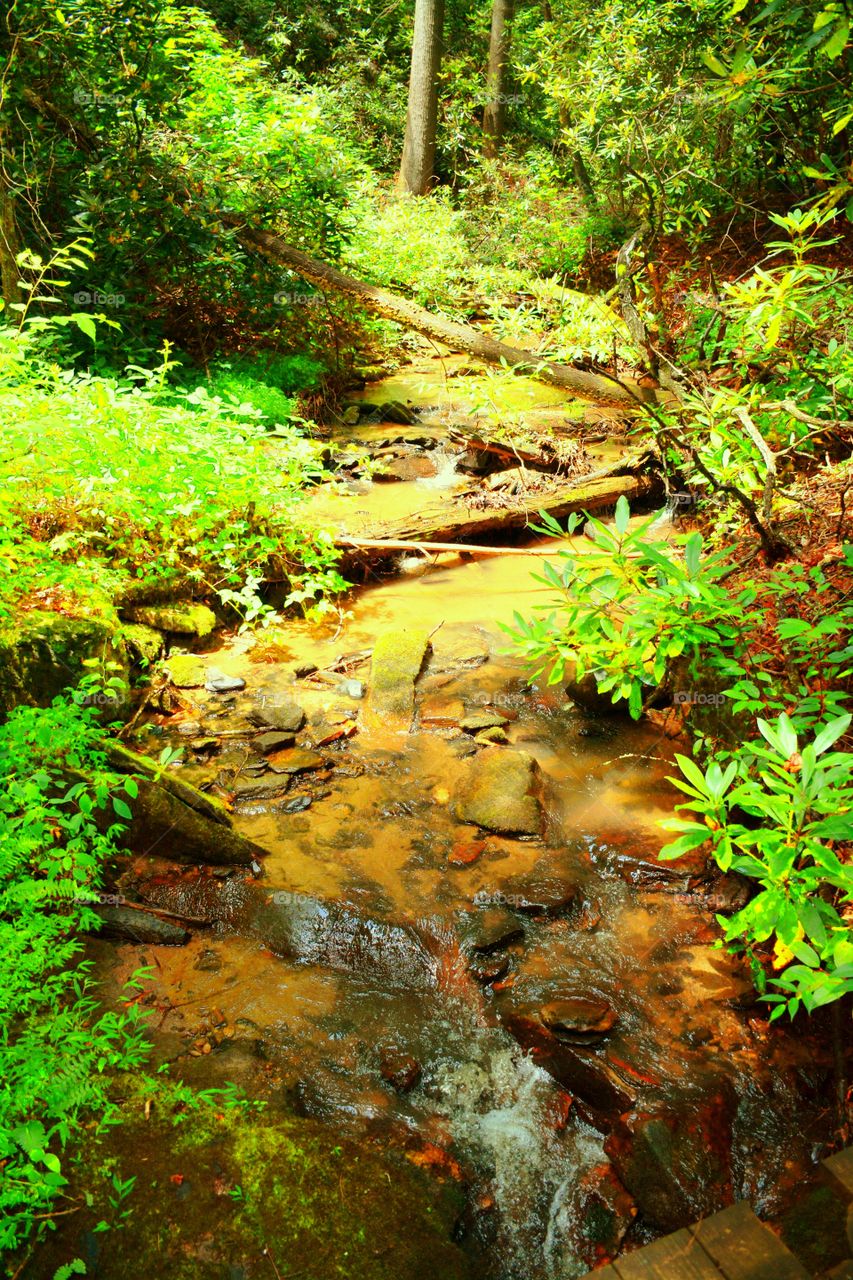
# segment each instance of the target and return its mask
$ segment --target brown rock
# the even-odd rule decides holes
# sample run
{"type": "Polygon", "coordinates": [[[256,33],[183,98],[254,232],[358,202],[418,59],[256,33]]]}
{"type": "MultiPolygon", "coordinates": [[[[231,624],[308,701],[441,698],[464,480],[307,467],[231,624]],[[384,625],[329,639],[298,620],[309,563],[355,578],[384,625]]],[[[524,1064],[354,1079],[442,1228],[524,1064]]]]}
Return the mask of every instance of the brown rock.
{"type": "Polygon", "coordinates": [[[393,1047],[381,1049],[380,1058],[380,1071],[383,1079],[399,1092],[408,1092],[415,1087],[421,1078],[422,1072],[421,1064],[413,1057],[393,1047]]]}
{"type": "Polygon", "coordinates": [[[595,1043],[610,1031],[618,1020],[618,1015],[606,1001],[574,996],[570,996],[549,1001],[540,1011],[540,1017],[543,1023],[558,1039],[582,1045],[595,1043]]]}

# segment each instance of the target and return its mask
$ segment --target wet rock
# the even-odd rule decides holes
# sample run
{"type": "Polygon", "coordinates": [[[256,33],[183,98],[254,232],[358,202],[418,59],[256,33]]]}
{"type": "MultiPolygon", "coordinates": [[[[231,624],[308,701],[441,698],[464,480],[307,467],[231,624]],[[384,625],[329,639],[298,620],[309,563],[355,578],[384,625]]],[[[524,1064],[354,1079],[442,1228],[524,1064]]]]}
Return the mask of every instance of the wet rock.
{"type": "Polygon", "coordinates": [[[543,1023],[558,1039],[581,1045],[595,1044],[610,1031],[618,1020],[617,1012],[606,1002],[577,996],[569,996],[550,1001],[540,1010],[540,1017],[543,1023]]]}
{"type": "Polygon", "coordinates": [[[418,1083],[422,1074],[421,1064],[413,1057],[393,1047],[388,1047],[380,1051],[380,1072],[384,1080],[399,1092],[404,1093],[411,1091],[418,1083]]]}
{"type": "MultiPolygon", "coordinates": [[[[574,1231],[571,1237],[583,1266],[592,1268],[600,1264],[603,1258],[614,1258],[619,1252],[626,1233],[637,1216],[637,1207],[632,1197],[619,1180],[611,1165],[604,1163],[597,1165],[567,1189],[566,1198],[557,1210],[555,1225],[558,1237],[564,1233],[560,1231],[561,1222],[582,1224],[580,1232],[574,1231]]],[[[668,1280],[687,1280],[674,1273],[668,1280]]]]}
{"type": "Polygon", "coordinates": [[[458,723],[459,727],[466,732],[473,733],[497,727],[501,727],[507,723],[507,717],[496,711],[486,710],[464,716],[458,723]]]}
{"type": "Polygon", "coordinates": [[[535,1007],[516,1004],[510,1000],[504,1000],[498,1007],[499,1020],[526,1052],[566,1090],[585,1104],[591,1111],[603,1114],[609,1122],[632,1107],[637,1102],[637,1091],[603,1057],[590,1050],[575,1047],[559,1039],[542,1021],[535,1007]]]}
{"type": "Polygon", "coordinates": [[[491,985],[501,980],[508,973],[510,966],[510,957],[504,951],[490,954],[476,954],[471,957],[468,966],[468,972],[474,980],[486,986],[491,985]]]}
{"type": "Polygon", "coordinates": [[[515,911],[541,918],[559,918],[569,913],[575,905],[578,891],[574,884],[557,876],[533,876],[513,877],[502,884],[501,891],[506,901],[515,911]]]}
{"type": "Polygon", "coordinates": [[[271,800],[284,795],[288,790],[290,783],[290,777],[286,774],[271,775],[240,783],[235,786],[233,792],[233,801],[235,806],[244,804],[271,800]]]}
{"type": "Polygon", "coordinates": [[[390,422],[398,425],[409,426],[414,425],[418,419],[414,411],[401,401],[394,400],[383,403],[379,409],[382,421],[390,422]]]}
{"type": "Polygon", "coordinates": [[[326,758],[311,750],[300,748],[272,752],[268,757],[269,767],[277,774],[290,774],[294,775],[313,771],[321,768],[327,763],[326,758]]]}
{"type": "Polygon", "coordinates": [[[670,1103],[668,1110],[650,1113],[633,1110],[620,1118],[608,1138],[605,1149],[623,1183],[631,1193],[644,1217],[663,1231],[673,1231],[726,1206],[733,1199],[731,1163],[732,1123],[736,1107],[734,1092],[726,1082],[699,1103],[686,1099],[681,1106],[670,1103]]]}
{"type": "Polygon", "coordinates": [[[252,743],[253,747],[265,755],[281,751],[292,746],[295,741],[295,734],[291,732],[287,733],[275,731],[268,731],[254,738],[252,743]]]}
{"type": "Polygon", "coordinates": [[[134,661],[146,667],[151,666],[162,654],[164,646],[163,634],[154,628],[141,624],[127,623],[122,628],[122,636],[134,661]]]}
{"type": "Polygon", "coordinates": [[[180,946],[186,944],[191,936],[189,929],[172,921],[166,920],[128,904],[100,905],[93,908],[102,923],[97,931],[100,935],[141,944],[180,946]]]}
{"type": "Polygon", "coordinates": [[[297,733],[305,724],[305,714],[297,702],[285,696],[273,693],[263,692],[259,696],[257,705],[248,713],[248,717],[254,724],[289,733],[297,733]]]}
{"type": "Polygon", "coordinates": [[[481,840],[456,840],[448,857],[448,864],[455,866],[464,866],[469,865],[476,861],[485,849],[485,842],[481,840]]]}
{"type": "Polygon", "coordinates": [[[313,798],[306,794],[295,797],[282,806],[282,812],[292,814],[303,812],[310,808],[313,802],[313,798]]]}
{"type": "Polygon", "coordinates": [[[192,968],[202,972],[212,972],[217,973],[221,971],[223,962],[220,953],[212,948],[205,948],[199,955],[192,968]]]}
{"type": "Polygon", "coordinates": [[[207,636],[215,629],[217,622],[215,614],[206,605],[185,601],[178,601],[159,605],[139,606],[126,610],[132,621],[144,624],[164,632],[191,635],[201,638],[207,636]]]}
{"type": "Polygon", "coordinates": [[[388,463],[383,463],[381,469],[374,474],[374,480],[382,482],[409,482],[419,479],[433,477],[436,473],[436,465],[432,459],[418,454],[411,454],[395,459],[388,463]]]}
{"type": "Polygon", "coordinates": [[[509,740],[506,731],[500,726],[494,726],[477,733],[475,740],[476,742],[486,746],[493,745],[502,745],[507,744],[509,740]]]}
{"type": "Polygon", "coordinates": [[[365,685],[363,681],[352,678],[347,678],[342,680],[338,686],[338,692],[344,696],[354,699],[360,699],[364,697],[365,691],[365,685]]]}
{"type": "Polygon", "coordinates": [[[208,692],[219,693],[230,693],[239,691],[245,688],[246,682],[241,677],[229,675],[216,668],[208,668],[205,687],[208,692]]]}
{"type": "Polygon", "coordinates": [[[461,699],[434,697],[427,697],[421,705],[420,716],[421,724],[425,726],[447,727],[456,726],[465,713],[464,705],[461,699]]]}
{"type": "Polygon", "coordinates": [[[414,684],[420,673],[430,642],[428,633],[419,627],[384,633],[377,641],[372,656],[369,687],[364,712],[365,722],[371,727],[392,729],[406,732],[410,729],[414,712],[414,684]]]}
{"type": "Polygon", "coordinates": [[[435,675],[462,670],[473,670],[484,664],[490,658],[489,640],[470,627],[442,627],[432,639],[432,652],[428,665],[429,672],[435,675]]]}
{"type": "Polygon", "coordinates": [[[454,808],[459,819],[499,833],[530,835],[540,834],[542,825],[542,813],[537,793],[540,784],[538,766],[532,756],[524,752],[511,750],[490,750],[479,754],[470,761],[457,791],[454,808]]]}
{"type": "Polygon", "coordinates": [[[504,949],[524,939],[524,928],[518,920],[511,912],[496,907],[484,910],[471,917],[465,929],[464,942],[467,948],[475,954],[487,954],[504,949]]]}

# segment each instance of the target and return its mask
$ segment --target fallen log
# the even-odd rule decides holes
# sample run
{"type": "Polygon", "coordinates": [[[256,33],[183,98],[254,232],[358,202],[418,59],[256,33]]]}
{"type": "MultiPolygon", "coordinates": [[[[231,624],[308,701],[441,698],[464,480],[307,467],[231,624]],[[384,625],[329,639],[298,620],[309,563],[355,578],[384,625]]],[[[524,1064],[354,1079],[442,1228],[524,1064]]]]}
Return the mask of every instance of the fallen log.
{"type": "Polygon", "coordinates": [[[622,380],[618,381],[574,366],[541,359],[535,352],[512,347],[469,325],[462,324],[430,311],[400,296],[352,277],[326,263],[307,255],[271,232],[243,225],[231,214],[222,219],[236,229],[237,236],[245,246],[280,264],[322,290],[331,290],[349,297],[375,313],[442,343],[452,350],[469,354],[487,363],[522,368],[532,376],[601,404],[639,404],[657,399],[655,390],[622,380]]]}
{"type": "Polygon", "coordinates": [[[369,558],[372,550],[378,559],[396,550],[415,550],[431,543],[440,543],[449,550],[459,543],[467,544],[454,549],[464,550],[484,534],[523,529],[536,524],[541,511],[559,520],[573,512],[593,510],[614,505],[620,496],[626,496],[631,502],[652,495],[660,485],[656,476],[623,474],[573,480],[547,492],[528,493],[508,507],[494,506],[478,509],[467,504],[464,497],[425,509],[415,514],[366,532],[364,537],[342,533],[334,540],[344,553],[343,562],[369,558]]]}

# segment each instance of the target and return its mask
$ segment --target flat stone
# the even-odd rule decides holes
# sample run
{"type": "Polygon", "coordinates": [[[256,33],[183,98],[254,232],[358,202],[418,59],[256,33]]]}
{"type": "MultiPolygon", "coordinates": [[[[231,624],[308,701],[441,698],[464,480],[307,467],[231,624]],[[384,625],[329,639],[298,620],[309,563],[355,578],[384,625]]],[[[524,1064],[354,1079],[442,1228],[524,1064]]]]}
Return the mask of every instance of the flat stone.
{"type": "Polygon", "coordinates": [[[533,757],[522,751],[491,749],[480,753],[468,762],[465,773],[457,791],[454,806],[456,818],[499,833],[531,835],[539,834],[542,826],[542,814],[539,800],[535,794],[539,783],[539,769],[533,757]]]}
{"type": "Polygon", "coordinates": [[[289,774],[294,775],[322,768],[327,762],[324,756],[310,750],[302,748],[293,748],[274,752],[267,757],[268,766],[277,774],[289,774]]]}
{"type": "Polygon", "coordinates": [[[524,938],[524,928],[516,917],[511,913],[500,908],[490,908],[475,914],[469,921],[465,929],[464,943],[472,953],[484,955],[503,950],[524,938]]]}
{"type": "Polygon", "coordinates": [[[245,688],[246,684],[245,680],[238,676],[229,675],[216,668],[208,668],[205,687],[208,692],[221,693],[237,692],[245,688]]]}
{"type": "Polygon", "coordinates": [[[508,721],[507,717],[496,711],[485,710],[467,715],[458,721],[459,727],[467,732],[473,733],[505,725],[508,721]]]}
{"type": "Polygon", "coordinates": [[[483,745],[503,745],[507,744],[509,740],[505,729],[501,726],[493,726],[476,734],[475,741],[483,745]]]}
{"type": "Polygon", "coordinates": [[[285,732],[296,733],[302,728],[305,722],[305,714],[301,707],[292,699],[280,694],[262,692],[259,696],[257,706],[248,713],[248,717],[256,724],[285,732]]]}
{"type": "Polygon", "coordinates": [[[285,794],[290,784],[290,776],[286,774],[272,775],[237,784],[234,789],[234,804],[240,804],[249,802],[270,800],[285,794]]]}
{"type": "Polygon", "coordinates": [[[162,631],[203,637],[211,633],[217,625],[216,616],[207,606],[197,603],[179,601],[160,605],[141,606],[126,610],[132,620],[162,631]]]}
{"type": "Polygon", "coordinates": [[[387,632],[378,638],[373,651],[368,692],[364,712],[365,722],[371,727],[409,732],[414,714],[414,684],[421,670],[430,641],[427,631],[418,627],[387,632]]]}
{"type": "Polygon", "coordinates": [[[474,980],[484,985],[491,985],[501,980],[507,974],[510,964],[509,956],[503,951],[491,954],[477,954],[471,957],[468,968],[469,973],[474,980]]]}
{"type": "Polygon", "coordinates": [[[501,889],[507,901],[513,910],[534,916],[550,918],[556,918],[566,914],[572,909],[577,897],[577,889],[574,884],[559,877],[538,877],[534,875],[513,878],[503,883],[501,889]]]}
{"type": "Polygon", "coordinates": [[[295,734],[276,731],[267,731],[254,738],[252,743],[253,747],[265,755],[291,747],[295,741],[295,734]]]}
{"type": "Polygon", "coordinates": [[[420,711],[420,719],[422,724],[426,726],[447,727],[458,725],[459,720],[464,717],[465,713],[464,705],[461,699],[430,697],[423,700],[420,711]]]}
{"type": "Polygon", "coordinates": [[[173,684],[179,688],[196,688],[201,687],[205,684],[206,676],[206,668],[203,660],[192,654],[177,653],[169,655],[164,664],[164,668],[173,684]]]}
{"type": "Polygon", "coordinates": [[[574,996],[549,1001],[540,1011],[540,1019],[558,1039],[578,1044],[591,1044],[597,1042],[612,1029],[618,1019],[617,1013],[606,1001],[574,996]]]}

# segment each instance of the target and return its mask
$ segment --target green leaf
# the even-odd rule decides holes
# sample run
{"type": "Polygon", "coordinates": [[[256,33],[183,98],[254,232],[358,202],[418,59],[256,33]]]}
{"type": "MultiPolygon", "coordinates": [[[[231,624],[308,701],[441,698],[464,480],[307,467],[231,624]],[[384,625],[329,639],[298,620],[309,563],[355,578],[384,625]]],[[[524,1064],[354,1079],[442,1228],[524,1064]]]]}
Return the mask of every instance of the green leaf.
{"type": "Polygon", "coordinates": [[[727,69],[719,59],[714,54],[709,51],[702,51],[700,56],[704,64],[717,76],[721,78],[728,78],[729,73],[727,69]]]}
{"type": "Polygon", "coordinates": [[[80,330],[94,342],[97,340],[96,326],[92,317],[85,314],[76,313],[72,318],[80,330]]]}
{"type": "Polygon", "coordinates": [[[624,537],[629,527],[630,509],[628,501],[624,494],[619,497],[616,505],[614,523],[616,530],[620,537],[624,537]]]}
{"type": "Polygon", "coordinates": [[[813,747],[815,755],[820,755],[845,734],[853,721],[853,715],[848,713],[830,722],[819,731],[814,740],[813,747]]]}

